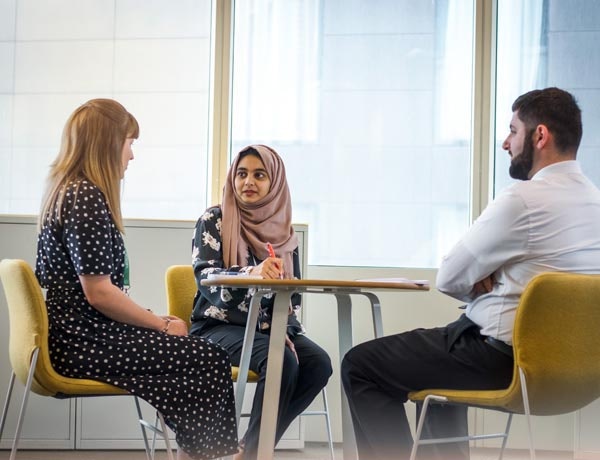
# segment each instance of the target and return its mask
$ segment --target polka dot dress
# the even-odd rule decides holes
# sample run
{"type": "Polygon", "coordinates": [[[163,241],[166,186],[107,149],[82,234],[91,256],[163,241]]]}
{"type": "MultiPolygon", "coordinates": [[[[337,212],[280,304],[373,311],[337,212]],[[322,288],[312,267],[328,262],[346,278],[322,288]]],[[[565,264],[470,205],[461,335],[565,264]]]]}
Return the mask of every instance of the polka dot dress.
{"type": "Polygon", "coordinates": [[[234,401],[229,357],[225,351],[203,338],[191,336],[173,336],[149,329],[129,325],[113,321],[92,307],[85,298],[78,276],[83,274],[110,275],[113,284],[123,289],[125,251],[122,236],[114,225],[103,194],[92,183],[80,181],[69,186],[62,205],[62,222],[52,220],[44,224],[38,238],[36,274],[42,286],[47,288],[47,305],[49,320],[49,346],[51,359],[56,372],[69,377],[95,379],[123,388],[147,401],[162,413],[168,426],[175,432],[178,445],[195,459],[207,459],[229,455],[237,451],[237,444],[234,401]]]}

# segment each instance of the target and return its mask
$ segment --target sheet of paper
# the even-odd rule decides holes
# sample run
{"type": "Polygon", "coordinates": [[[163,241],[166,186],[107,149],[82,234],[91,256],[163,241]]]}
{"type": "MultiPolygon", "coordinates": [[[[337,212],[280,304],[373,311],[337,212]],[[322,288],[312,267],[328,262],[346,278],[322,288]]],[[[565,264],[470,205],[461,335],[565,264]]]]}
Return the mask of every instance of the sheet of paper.
{"type": "Polygon", "coordinates": [[[430,281],[425,279],[417,280],[399,277],[392,277],[388,278],[372,278],[356,280],[359,281],[377,282],[386,283],[406,283],[429,287],[430,281]]]}
{"type": "Polygon", "coordinates": [[[246,279],[263,279],[263,277],[259,275],[250,275],[245,273],[233,272],[223,272],[219,273],[209,274],[207,278],[208,280],[223,279],[223,278],[238,277],[246,279]]]}

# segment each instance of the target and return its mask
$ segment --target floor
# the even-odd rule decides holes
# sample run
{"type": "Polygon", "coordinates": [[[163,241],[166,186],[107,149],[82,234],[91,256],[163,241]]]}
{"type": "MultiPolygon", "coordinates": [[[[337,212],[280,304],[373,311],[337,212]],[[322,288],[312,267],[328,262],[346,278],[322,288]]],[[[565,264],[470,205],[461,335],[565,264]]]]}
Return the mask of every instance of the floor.
{"type": "MultiPolygon", "coordinates": [[[[145,452],[141,451],[38,451],[24,450],[18,452],[17,460],[146,460],[145,452]]],[[[276,451],[275,460],[329,460],[329,451],[326,444],[316,443],[307,443],[307,448],[300,450],[294,450],[276,451]]],[[[559,452],[537,451],[537,460],[574,460],[571,452],[559,452]]],[[[499,454],[493,449],[474,449],[471,456],[471,460],[496,460],[499,454]]],[[[529,458],[528,451],[514,451],[506,451],[504,460],[524,460],[529,458]]],[[[9,460],[10,450],[0,450],[0,460],[9,460]]],[[[335,459],[342,460],[341,444],[335,448],[335,459]]],[[[166,453],[162,451],[157,453],[156,460],[167,460],[166,453]]]]}

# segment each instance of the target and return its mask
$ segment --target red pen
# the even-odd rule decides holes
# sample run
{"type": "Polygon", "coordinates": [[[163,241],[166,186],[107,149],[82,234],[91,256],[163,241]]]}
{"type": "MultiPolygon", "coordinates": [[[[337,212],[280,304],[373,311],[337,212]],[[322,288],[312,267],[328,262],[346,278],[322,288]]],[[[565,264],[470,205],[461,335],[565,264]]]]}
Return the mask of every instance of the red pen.
{"type": "MultiPolygon", "coordinates": [[[[266,245],[269,255],[269,257],[274,258],[276,258],[275,252],[273,247],[270,242],[267,242],[266,245]]],[[[280,274],[280,279],[283,279],[283,273],[280,274]]],[[[279,267],[277,264],[277,268],[279,269],[279,267]]]]}

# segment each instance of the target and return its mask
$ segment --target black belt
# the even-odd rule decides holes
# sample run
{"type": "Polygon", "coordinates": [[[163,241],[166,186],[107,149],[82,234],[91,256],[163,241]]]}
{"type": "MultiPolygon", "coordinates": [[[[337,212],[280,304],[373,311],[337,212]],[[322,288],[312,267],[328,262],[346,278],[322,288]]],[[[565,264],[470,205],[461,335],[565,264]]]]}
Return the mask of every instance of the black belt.
{"type": "Polygon", "coordinates": [[[487,344],[499,351],[513,358],[513,347],[502,341],[497,339],[490,336],[487,336],[484,340],[487,344]]]}

